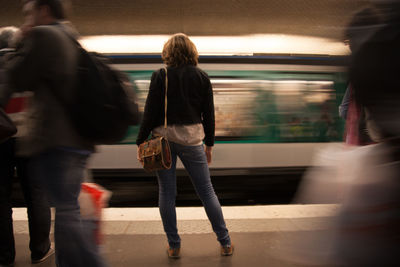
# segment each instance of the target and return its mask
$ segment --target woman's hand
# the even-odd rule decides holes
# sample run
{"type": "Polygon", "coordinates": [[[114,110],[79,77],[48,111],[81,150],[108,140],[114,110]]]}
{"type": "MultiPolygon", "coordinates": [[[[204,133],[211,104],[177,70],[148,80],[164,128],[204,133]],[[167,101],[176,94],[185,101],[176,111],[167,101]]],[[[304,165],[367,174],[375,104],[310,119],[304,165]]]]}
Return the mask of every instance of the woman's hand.
{"type": "Polygon", "coordinates": [[[212,151],[213,147],[211,146],[205,146],[205,150],[207,161],[208,164],[210,165],[212,161],[212,151]]]}

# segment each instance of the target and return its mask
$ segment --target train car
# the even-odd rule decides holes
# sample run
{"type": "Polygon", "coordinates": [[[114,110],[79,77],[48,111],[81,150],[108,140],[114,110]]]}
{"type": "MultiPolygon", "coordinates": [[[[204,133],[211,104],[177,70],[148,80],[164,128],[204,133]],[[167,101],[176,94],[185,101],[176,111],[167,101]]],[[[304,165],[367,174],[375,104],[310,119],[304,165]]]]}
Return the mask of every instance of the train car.
{"type": "MultiPolygon", "coordinates": [[[[314,150],[329,142],[340,142],[343,138],[343,122],[338,115],[338,107],[346,87],[346,76],[343,57],[287,56],[208,56],[200,57],[200,67],[207,72],[213,85],[216,122],[216,140],[211,168],[212,175],[240,175],[256,172],[265,172],[278,169],[285,171],[310,166],[314,150]]],[[[143,171],[136,159],[136,148],[135,141],[140,126],[133,126],[121,144],[100,146],[89,165],[97,173],[111,173],[115,175],[144,175],[143,171]]],[[[141,110],[143,111],[152,72],[162,67],[161,56],[125,56],[113,56],[115,67],[126,72],[134,85],[141,110]]],[[[178,163],[178,169],[183,169],[182,165],[178,163]]]]}
{"type": "MultiPolygon", "coordinates": [[[[207,72],[213,85],[216,123],[216,140],[211,168],[212,175],[243,175],[257,173],[277,172],[303,169],[310,165],[314,151],[328,142],[340,142],[343,138],[344,122],[338,117],[338,108],[346,87],[346,69],[347,51],[343,44],[312,38],[289,37],[273,39],[269,36],[265,38],[257,37],[233,37],[229,38],[217,37],[208,38],[204,37],[192,38],[197,45],[200,54],[199,67],[207,72]]],[[[143,111],[152,72],[163,66],[160,54],[162,46],[161,40],[166,41],[168,37],[131,37],[129,44],[124,44],[125,37],[113,40],[107,37],[96,41],[103,47],[96,50],[109,56],[115,68],[127,73],[135,88],[141,110],[143,111]],[[116,52],[116,47],[124,48],[116,52]]],[[[90,168],[98,175],[118,175],[141,176],[145,174],[136,158],[136,149],[135,140],[140,126],[133,126],[129,131],[125,139],[119,144],[98,147],[98,152],[90,160],[90,168]]],[[[89,38],[85,44],[88,49],[93,48],[95,38],[89,38]]],[[[183,168],[182,163],[177,163],[178,174],[183,168]]]]}

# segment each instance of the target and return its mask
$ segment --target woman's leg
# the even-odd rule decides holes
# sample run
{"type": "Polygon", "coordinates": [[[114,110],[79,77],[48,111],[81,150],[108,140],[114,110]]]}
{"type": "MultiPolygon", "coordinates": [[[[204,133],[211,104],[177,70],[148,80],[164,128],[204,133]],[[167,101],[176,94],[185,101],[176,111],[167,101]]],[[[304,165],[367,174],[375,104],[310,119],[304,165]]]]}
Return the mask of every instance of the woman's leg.
{"type": "Polygon", "coordinates": [[[165,232],[167,236],[169,245],[172,248],[180,248],[180,239],[177,228],[176,209],[175,204],[177,191],[176,184],[176,166],[177,156],[174,149],[175,144],[171,143],[170,142],[172,161],[172,165],[170,169],[166,170],[158,171],[157,174],[159,186],[159,208],[165,232]]]}
{"type": "Polygon", "coordinates": [[[220,203],[215,193],[211,182],[209,170],[206,157],[203,146],[184,146],[180,145],[177,149],[177,153],[189,174],[196,191],[204,206],[208,217],[212,225],[212,227],[217,236],[218,241],[220,242],[222,246],[230,245],[231,243],[228,231],[224,219],[220,203]]]}

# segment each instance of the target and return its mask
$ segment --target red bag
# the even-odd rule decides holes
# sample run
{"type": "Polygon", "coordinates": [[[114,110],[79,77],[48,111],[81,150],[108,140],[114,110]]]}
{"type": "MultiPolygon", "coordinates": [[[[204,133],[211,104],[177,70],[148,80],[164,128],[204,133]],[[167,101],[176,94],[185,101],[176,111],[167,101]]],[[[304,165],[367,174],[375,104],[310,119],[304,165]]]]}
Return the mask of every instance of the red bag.
{"type": "Polygon", "coordinates": [[[111,196],[111,192],[107,190],[99,185],[94,183],[82,183],[81,188],[81,192],[78,199],[80,204],[81,214],[82,220],[88,220],[96,222],[96,226],[93,233],[95,237],[97,244],[101,244],[102,242],[101,224],[102,218],[102,209],[108,206],[108,202],[111,196]]]}

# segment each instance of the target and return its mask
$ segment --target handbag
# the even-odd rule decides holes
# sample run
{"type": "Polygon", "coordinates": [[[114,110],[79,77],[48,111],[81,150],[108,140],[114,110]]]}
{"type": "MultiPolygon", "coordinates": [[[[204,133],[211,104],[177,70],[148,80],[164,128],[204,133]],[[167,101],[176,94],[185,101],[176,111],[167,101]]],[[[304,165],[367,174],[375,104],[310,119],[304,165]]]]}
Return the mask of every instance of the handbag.
{"type": "MultiPolygon", "coordinates": [[[[139,147],[141,152],[139,156],[142,163],[144,169],[148,172],[161,170],[170,169],[172,164],[172,160],[170,148],[168,140],[165,136],[156,136],[142,143],[139,147]]],[[[167,99],[168,83],[167,68],[164,68],[165,74],[165,93],[164,132],[165,133],[167,126],[167,99]]]]}
{"type": "Polygon", "coordinates": [[[90,230],[93,235],[94,239],[96,240],[96,244],[101,245],[104,241],[104,236],[102,220],[103,210],[106,206],[107,207],[112,194],[110,191],[95,183],[87,182],[83,182],[81,185],[81,190],[78,199],[82,221],[83,224],[86,224],[90,227],[86,230],[90,230]]]}
{"type": "Polygon", "coordinates": [[[4,142],[18,132],[16,127],[9,117],[1,107],[0,110],[0,143],[4,142]]]}

